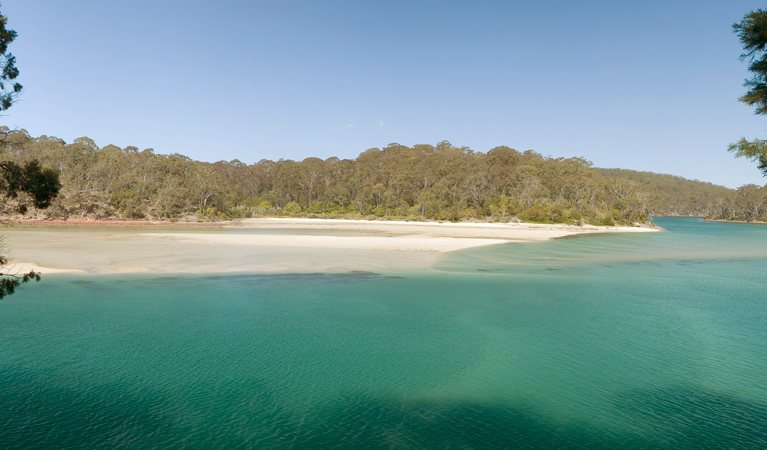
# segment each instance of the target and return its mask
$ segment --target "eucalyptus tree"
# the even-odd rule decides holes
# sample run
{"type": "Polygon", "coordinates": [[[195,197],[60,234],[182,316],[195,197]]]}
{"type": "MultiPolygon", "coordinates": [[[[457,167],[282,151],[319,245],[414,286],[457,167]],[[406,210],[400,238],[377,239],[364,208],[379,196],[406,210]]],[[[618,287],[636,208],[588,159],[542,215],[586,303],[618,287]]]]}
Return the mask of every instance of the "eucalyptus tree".
{"type": "Polygon", "coordinates": [[[17,38],[17,33],[13,30],[7,28],[7,17],[0,13],[0,111],[4,111],[10,108],[15,101],[22,90],[22,85],[15,81],[19,74],[15,58],[12,54],[8,52],[8,46],[17,38]]]}
{"type": "MultiPolygon", "coordinates": [[[[763,115],[767,114],[767,10],[757,9],[746,14],[741,22],[733,25],[733,31],[737,34],[745,52],[740,55],[741,60],[749,60],[749,70],[753,76],[745,81],[744,86],[748,88],[747,93],[738,99],[750,106],[754,106],[756,114],[763,115]]],[[[736,157],[744,157],[756,162],[763,175],[767,177],[767,141],[758,139],[751,141],[743,139],[729,146],[728,150],[735,153],[736,157]]]]}
{"type": "MultiPolygon", "coordinates": [[[[57,172],[51,169],[42,167],[36,159],[23,164],[19,164],[9,161],[0,161],[0,190],[7,198],[15,201],[18,209],[22,214],[27,211],[27,201],[31,202],[36,208],[44,208],[49,206],[51,201],[58,193],[60,186],[57,172]]],[[[5,249],[0,246],[0,299],[14,292],[20,284],[33,280],[39,281],[40,277],[34,270],[24,274],[10,272],[8,268],[9,258],[3,254],[5,249]]]]}
{"type": "MultiPolygon", "coordinates": [[[[43,168],[37,160],[28,161],[22,164],[3,160],[0,164],[0,192],[4,193],[6,197],[15,201],[20,212],[25,212],[27,208],[25,197],[36,207],[43,208],[49,206],[52,199],[57,195],[60,188],[58,173],[51,169],[43,168]]],[[[19,74],[15,58],[8,50],[8,46],[18,36],[15,31],[7,28],[7,17],[0,13],[0,111],[4,111],[11,107],[22,90],[22,85],[15,81],[19,74]]],[[[7,270],[9,260],[0,247],[0,298],[13,293],[17,287],[32,280],[39,280],[40,276],[34,270],[25,274],[11,273],[7,270]]],[[[0,135],[5,138],[15,133],[8,133],[5,129],[0,135]]],[[[8,146],[13,142],[9,139],[8,146]]]]}

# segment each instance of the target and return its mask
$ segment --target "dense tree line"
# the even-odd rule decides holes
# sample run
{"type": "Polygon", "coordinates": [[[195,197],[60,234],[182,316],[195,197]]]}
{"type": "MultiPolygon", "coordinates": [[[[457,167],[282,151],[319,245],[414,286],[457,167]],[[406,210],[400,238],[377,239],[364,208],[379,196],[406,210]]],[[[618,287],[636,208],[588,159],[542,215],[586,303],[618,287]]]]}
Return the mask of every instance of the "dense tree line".
{"type": "Polygon", "coordinates": [[[741,187],[734,191],[729,192],[728,195],[718,198],[711,205],[710,211],[707,217],[713,220],[755,222],[767,222],[767,185],[763,186],[758,186],[753,184],[749,184],[741,187]]]}
{"type": "MultiPolygon", "coordinates": [[[[164,155],[134,147],[98,146],[89,138],[80,138],[69,144],[52,136],[31,137],[25,130],[0,129],[0,160],[23,164],[34,159],[61,174],[61,194],[45,211],[30,208],[28,215],[57,218],[80,217],[134,219],[210,220],[270,215],[300,215],[322,217],[404,218],[408,219],[525,221],[551,223],[633,224],[646,222],[649,214],[707,214],[707,206],[730,192],[726,188],[665,175],[598,169],[582,158],[550,158],[529,150],[522,152],[501,145],[485,153],[449,144],[404,146],[397,144],[367,150],[354,159],[263,160],[250,165],[239,161],[199,162],[178,154],[164,155]]],[[[13,199],[5,199],[5,213],[11,214],[18,208],[13,199]]]]}
{"type": "Polygon", "coordinates": [[[707,182],[686,179],[681,177],[667,174],[661,174],[623,169],[597,169],[605,179],[614,180],[624,178],[633,180],[641,184],[643,188],[652,191],[652,214],[660,216],[698,216],[705,217],[709,216],[715,211],[720,200],[729,197],[733,190],[707,182]]]}

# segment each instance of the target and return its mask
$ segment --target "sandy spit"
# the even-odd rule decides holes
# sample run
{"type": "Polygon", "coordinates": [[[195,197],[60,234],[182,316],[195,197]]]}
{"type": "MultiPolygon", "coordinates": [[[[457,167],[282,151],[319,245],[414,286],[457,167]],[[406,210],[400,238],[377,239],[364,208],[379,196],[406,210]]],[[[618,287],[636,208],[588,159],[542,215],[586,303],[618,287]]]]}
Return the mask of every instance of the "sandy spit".
{"type": "Polygon", "coordinates": [[[628,227],[604,227],[527,224],[413,222],[262,218],[243,220],[225,227],[197,228],[177,227],[85,227],[40,224],[9,227],[1,232],[6,238],[9,253],[17,262],[12,270],[23,273],[33,270],[46,274],[70,272],[101,273],[150,272],[155,273],[307,272],[382,271],[427,270],[441,254],[469,248],[513,242],[534,242],[580,234],[658,231],[650,228],[628,227]]]}

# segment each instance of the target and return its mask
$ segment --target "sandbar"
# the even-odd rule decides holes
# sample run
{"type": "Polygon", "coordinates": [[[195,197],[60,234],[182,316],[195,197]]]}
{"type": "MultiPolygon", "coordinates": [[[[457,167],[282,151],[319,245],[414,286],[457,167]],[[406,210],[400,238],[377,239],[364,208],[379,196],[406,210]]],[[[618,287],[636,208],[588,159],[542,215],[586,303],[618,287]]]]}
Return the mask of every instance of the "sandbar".
{"type": "Polygon", "coordinates": [[[518,223],[457,223],[270,218],[243,219],[224,227],[109,227],[24,224],[2,230],[8,250],[16,265],[13,269],[22,272],[32,269],[44,274],[69,272],[103,274],[148,272],[159,273],[229,273],[238,272],[285,273],[370,271],[383,272],[409,272],[428,269],[436,259],[445,253],[485,246],[509,243],[537,242],[581,234],[638,232],[657,231],[653,228],[550,225],[518,223]]]}

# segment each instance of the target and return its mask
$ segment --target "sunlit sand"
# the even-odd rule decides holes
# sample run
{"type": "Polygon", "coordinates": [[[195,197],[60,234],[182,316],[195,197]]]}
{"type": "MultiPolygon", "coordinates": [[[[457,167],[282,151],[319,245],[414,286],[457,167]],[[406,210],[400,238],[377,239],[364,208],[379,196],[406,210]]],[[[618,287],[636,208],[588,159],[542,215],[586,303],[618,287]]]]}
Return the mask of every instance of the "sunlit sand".
{"type": "Polygon", "coordinates": [[[213,228],[155,227],[122,227],[25,225],[8,228],[2,232],[14,261],[13,271],[23,272],[33,269],[44,274],[67,272],[104,273],[129,273],[146,272],[165,273],[300,272],[397,271],[427,270],[437,258],[446,253],[470,248],[514,242],[534,242],[580,234],[653,231],[649,228],[627,227],[578,227],[562,225],[463,223],[393,222],[304,219],[264,219],[245,219],[234,226],[213,228]]]}

